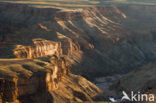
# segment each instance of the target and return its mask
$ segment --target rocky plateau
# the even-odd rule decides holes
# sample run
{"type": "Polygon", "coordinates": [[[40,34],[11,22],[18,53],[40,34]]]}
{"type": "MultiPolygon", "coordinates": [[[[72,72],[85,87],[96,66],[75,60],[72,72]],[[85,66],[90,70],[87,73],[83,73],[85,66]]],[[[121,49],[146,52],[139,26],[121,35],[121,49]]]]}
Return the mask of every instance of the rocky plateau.
{"type": "Polygon", "coordinates": [[[155,74],[156,68],[155,64],[156,56],[156,6],[142,5],[132,5],[128,4],[122,5],[118,4],[114,5],[108,5],[86,8],[80,8],[70,9],[72,8],[36,7],[23,4],[0,3],[0,59],[0,71],[0,101],[4,102],[37,103],[60,103],[91,102],[102,101],[100,102],[109,101],[108,97],[112,96],[117,97],[123,89],[126,91],[132,91],[130,90],[155,93],[156,83],[156,78],[155,74]],[[101,85],[104,81],[104,89],[101,90],[95,85],[93,83],[101,85]]]}

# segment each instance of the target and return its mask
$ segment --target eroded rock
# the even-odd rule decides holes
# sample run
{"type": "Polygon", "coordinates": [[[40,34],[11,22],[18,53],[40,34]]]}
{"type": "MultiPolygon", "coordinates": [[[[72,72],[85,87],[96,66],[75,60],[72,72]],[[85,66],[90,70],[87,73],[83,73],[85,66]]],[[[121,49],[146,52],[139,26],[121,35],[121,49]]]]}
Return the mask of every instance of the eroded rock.
{"type": "Polygon", "coordinates": [[[65,102],[66,100],[69,101],[92,101],[92,98],[97,95],[101,93],[101,91],[94,85],[90,82],[83,78],[78,76],[72,76],[72,74],[68,72],[68,65],[66,64],[66,60],[62,57],[53,56],[51,57],[46,57],[38,59],[32,59],[30,60],[26,59],[21,62],[19,61],[21,60],[13,60],[13,62],[8,63],[8,66],[4,66],[3,63],[0,63],[0,66],[2,66],[2,68],[0,68],[0,96],[0,100],[3,102],[11,102],[18,103],[18,101],[22,102],[23,103],[51,103],[54,101],[62,101],[61,103],[65,102]],[[66,92],[63,92],[64,90],[66,91],[66,88],[70,94],[67,98],[64,94],[61,98],[65,98],[63,99],[57,100],[57,98],[56,97],[65,93],[67,96],[66,92]],[[92,91],[93,95],[89,94],[86,94],[87,92],[92,91]],[[62,93],[56,95],[56,93],[60,92],[61,89],[62,93]],[[87,89],[87,85],[89,85],[89,89],[87,89]],[[78,85],[84,86],[83,88],[78,85]],[[81,83],[86,83],[87,84],[83,84],[81,83]],[[5,69],[5,71],[2,70],[5,69]],[[76,99],[73,98],[78,98],[76,99]]]}

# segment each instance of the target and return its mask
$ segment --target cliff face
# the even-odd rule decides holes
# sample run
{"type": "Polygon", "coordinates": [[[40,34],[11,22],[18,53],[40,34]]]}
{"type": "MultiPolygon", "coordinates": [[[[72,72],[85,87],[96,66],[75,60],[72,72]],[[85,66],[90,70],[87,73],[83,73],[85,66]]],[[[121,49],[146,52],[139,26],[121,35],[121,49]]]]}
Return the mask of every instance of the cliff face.
{"type": "Polygon", "coordinates": [[[36,48],[35,44],[32,44],[32,40],[39,38],[50,41],[60,42],[62,47],[62,52],[66,57],[68,64],[70,64],[73,72],[80,74],[88,78],[94,79],[93,77],[103,76],[110,75],[117,73],[126,73],[132,70],[141,66],[146,62],[150,62],[155,60],[156,56],[155,41],[155,26],[152,22],[156,16],[155,7],[147,6],[136,6],[128,5],[124,6],[120,5],[113,6],[93,7],[95,8],[75,9],[74,10],[68,9],[42,8],[40,8],[23,5],[8,4],[2,3],[0,8],[1,24],[6,29],[0,30],[3,32],[3,36],[1,36],[1,45],[7,45],[7,47],[1,46],[0,49],[0,53],[1,57],[11,57],[11,50],[13,50],[15,45],[22,45],[22,52],[17,53],[18,56],[21,53],[25,54],[24,58],[33,57],[38,57],[51,54],[55,54],[54,51],[50,52],[45,52],[44,47],[48,50],[48,47],[44,46],[48,43],[46,43],[41,46],[36,46],[41,49],[38,49],[36,54],[36,48]],[[30,50],[25,50],[26,45],[34,48],[31,53],[34,55],[26,56],[30,50]],[[20,10],[17,12],[18,8],[20,10]]]}
{"type": "MultiPolygon", "coordinates": [[[[78,9],[72,10],[48,8],[40,8],[30,7],[25,5],[21,5],[7,4],[3,3],[5,4],[1,4],[1,21],[3,21],[4,26],[2,27],[7,27],[9,30],[3,34],[4,36],[4,41],[2,40],[1,44],[9,43],[7,48],[1,48],[1,50],[5,50],[7,52],[1,52],[0,54],[4,57],[10,56],[7,54],[14,54],[7,50],[15,50],[14,53],[16,57],[21,58],[31,58],[38,57],[51,54],[57,54],[56,51],[60,52],[64,55],[68,55],[68,63],[72,66],[81,66],[81,63],[84,63],[83,67],[78,68],[73,67],[72,71],[80,70],[79,73],[84,73],[81,71],[88,71],[88,68],[91,68],[90,71],[93,72],[95,68],[103,68],[104,57],[103,52],[110,50],[115,43],[120,40],[119,34],[122,31],[120,23],[121,19],[126,19],[125,15],[120,10],[115,7],[101,7],[85,9],[78,9]],[[62,51],[59,50],[52,50],[47,46],[51,44],[50,41],[55,41],[60,43],[61,47],[62,51]],[[31,41],[37,39],[35,38],[40,38],[45,40],[40,44],[39,42],[36,44],[31,41]],[[20,9],[17,14],[14,12],[18,9],[20,9]],[[84,61],[90,62],[93,66],[84,61]],[[50,49],[50,52],[45,51],[50,49]],[[78,55],[80,58],[75,57],[78,55]],[[48,40],[49,42],[45,41],[48,40]],[[19,45],[21,46],[14,46],[19,45]]],[[[85,75],[86,76],[93,76],[89,74],[85,75]]],[[[56,49],[60,46],[55,46],[56,49]]]]}
{"type": "Polygon", "coordinates": [[[35,46],[25,46],[19,45],[15,48],[14,53],[14,55],[18,58],[29,58],[42,57],[48,55],[57,55],[57,56],[61,55],[61,44],[59,42],[55,42],[39,39],[35,39],[34,41],[33,39],[34,45],[35,46]]]}
{"type": "Polygon", "coordinates": [[[143,66],[127,74],[123,77],[115,82],[114,83],[111,87],[111,89],[115,90],[117,94],[121,94],[121,93],[123,90],[130,93],[133,90],[135,92],[141,91],[139,92],[144,93],[149,93],[156,94],[156,79],[155,72],[156,74],[155,65],[156,67],[155,62],[151,62],[151,63],[146,64],[143,66]]]}
{"type": "Polygon", "coordinates": [[[42,39],[34,39],[33,42],[34,43],[33,46],[26,46],[20,45],[16,45],[16,48],[14,50],[14,55],[18,58],[32,58],[41,57],[49,55],[55,55],[59,57],[63,55],[67,55],[66,56],[73,54],[73,52],[75,52],[80,51],[80,47],[74,43],[73,42],[71,39],[66,38],[64,39],[59,42],[50,41],[42,39]]]}
{"type": "Polygon", "coordinates": [[[51,58],[47,57],[38,59],[24,59],[18,60],[20,59],[10,60],[1,60],[0,65],[1,66],[0,73],[0,89],[1,89],[0,93],[1,101],[4,102],[12,102],[16,103],[20,102],[25,103],[48,103],[59,102],[63,103],[88,101],[92,101],[94,97],[100,94],[101,92],[96,86],[82,77],[69,73],[69,67],[67,67],[66,63],[63,57],[59,58],[55,57],[57,56],[52,56],[51,58]]]}
{"type": "MultiPolygon", "coordinates": [[[[94,96],[98,95],[100,91],[97,87],[82,77],[68,73],[70,67],[72,72],[86,77],[91,80],[99,77],[108,76],[115,74],[124,74],[156,60],[156,31],[155,26],[156,8],[153,6],[137,6],[127,5],[105,6],[81,9],[70,10],[72,9],[40,8],[24,5],[18,5],[14,4],[0,3],[0,57],[7,58],[13,57],[13,55],[19,58],[26,58],[28,59],[12,60],[8,60],[8,63],[4,60],[0,61],[1,66],[0,70],[1,76],[0,82],[1,90],[0,100],[9,102],[16,101],[16,102],[20,101],[26,103],[32,103],[37,101],[37,103],[50,102],[56,101],[60,103],[67,102],[75,102],[92,101],[94,96]],[[48,55],[54,55],[50,63],[49,58],[42,58],[48,55]]],[[[115,84],[115,89],[118,87],[124,89],[124,86],[130,88],[134,84],[140,83],[143,85],[138,89],[147,88],[146,83],[150,83],[150,88],[154,88],[155,84],[151,84],[151,80],[156,78],[147,74],[144,75],[151,77],[145,82],[138,81],[145,76],[140,74],[145,71],[144,69],[142,72],[134,71],[141,76],[138,78],[131,73],[119,81],[119,84],[115,84]],[[133,81],[137,79],[137,82],[133,81]]],[[[155,73],[153,66],[150,73],[155,73]]]]}

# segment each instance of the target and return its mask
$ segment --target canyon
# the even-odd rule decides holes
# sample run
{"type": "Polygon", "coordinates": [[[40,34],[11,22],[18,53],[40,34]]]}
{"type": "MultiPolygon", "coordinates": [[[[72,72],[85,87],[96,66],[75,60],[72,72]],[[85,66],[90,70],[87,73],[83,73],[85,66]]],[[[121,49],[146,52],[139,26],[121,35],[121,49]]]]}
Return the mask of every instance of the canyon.
{"type": "Polygon", "coordinates": [[[94,98],[95,97],[102,93],[102,91],[93,84],[82,77],[77,75],[71,74],[68,69],[63,58],[64,57],[58,58],[55,56],[46,57],[38,59],[24,59],[20,60],[16,59],[10,61],[7,61],[7,65],[6,66],[6,61],[1,61],[0,66],[1,66],[0,73],[0,92],[1,90],[0,99],[1,103],[11,102],[12,103],[54,103],[52,102],[60,103],[89,101],[92,102],[94,98]]]}
{"type": "Polygon", "coordinates": [[[23,4],[0,3],[0,58],[5,58],[0,61],[0,87],[3,95],[0,95],[3,101],[10,102],[34,103],[35,100],[38,103],[51,103],[56,102],[63,103],[82,102],[87,101],[91,102],[96,101],[109,101],[108,97],[112,96],[116,97],[120,95],[122,90],[130,91],[132,89],[136,91],[140,90],[144,92],[151,92],[155,90],[155,71],[156,49],[156,26],[155,22],[156,12],[156,7],[147,5],[129,5],[131,4],[120,5],[122,4],[97,6],[88,8],[62,8],[35,6],[31,6],[23,4]],[[108,87],[106,92],[105,88],[103,92],[96,86],[92,83],[103,85],[101,86],[108,87]],[[12,58],[17,58],[14,60],[8,60],[12,58]],[[112,81],[107,78],[113,78],[112,81]],[[92,81],[93,83],[89,82],[88,80],[92,81]],[[98,98],[104,98],[101,100],[98,98]],[[108,83],[104,81],[109,81],[108,83]]]}

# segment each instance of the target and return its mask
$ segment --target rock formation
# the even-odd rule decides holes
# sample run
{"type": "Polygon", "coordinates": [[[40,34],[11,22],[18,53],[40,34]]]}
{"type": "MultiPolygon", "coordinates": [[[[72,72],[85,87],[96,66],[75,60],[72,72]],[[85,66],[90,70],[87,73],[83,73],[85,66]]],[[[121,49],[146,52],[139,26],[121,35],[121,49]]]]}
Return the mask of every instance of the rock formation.
{"type": "Polygon", "coordinates": [[[14,50],[14,55],[18,58],[32,58],[41,57],[49,55],[55,55],[59,57],[62,55],[67,55],[71,54],[75,51],[79,51],[80,49],[79,45],[77,45],[74,43],[73,43],[71,39],[64,39],[60,42],[56,42],[48,40],[40,39],[34,39],[33,42],[34,43],[33,46],[29,46],[17,45],[15,49],[14,50]]]}
{"type": "Polygon", "coordinates": [[[34,39],[33,41],[34,45],[32,46],[27,46],[17,45],[14,51],[14,55],[18,58],[31,58],[40,57],[48,55],[57,55],[57,56],[61,55],[61,44],[59,42],[55,42],[41,39],[34,39]]]}
{"type": "MultiPolygon", "coordinates": [[[[80,74],[88,78],[109,75],[115,73],[126,73],[144,64],[144,62],[149,62],[156,58],[156,53],[155,44],[155,26],[152,21],[154,21],[156,16],[155,7],[151,6],[139,6],[131,5],[125,6],[123,5],[95,7],[91,8],[77,9],[72,10],[70,9],[42,8],[38,8],[25,5],[19,5],[13,4],[1,3],[0,10],[0,25],[7,29],[2,31],[6,37],[1,44],[0,42],[0,57],[7,58],[14,57],[12,51],[16,45],[21,45],[16,47],[14,54],[19,58],[33,58],[53,54],[57,55],[61,53],[65,55],[68,55],[69,59],[67,62],[72,66],[72,71],[78,74],[80,74]],[[56,50],[60,52],[56,54],[55,50],[47,53],[46,49],[51,49],[45,46],[51,44],[50,41],[55,41],[56,44],[61,45],[61,50],[56,50]],[[32,40],[38,39],[36,38],[41,38],[41,44],[32,44],[32,40]],[[89,71],[88,75],[83,71],[89,71]],[[17,12],[17,10],[21,10],[17,12]]],[[[56,46],[56,49],[60,48],[60,46],[56,46]]]]}
{"type": "Polygon", "coordinates": [[[100,94],[101,92],[95,85],[83,78],[84,77],[74,75],[70,73],[69,72],[69,67],[67,66],[65,61],[63,57],[58,58],[57,56],[51,56],[53,57],[48,56],[50,57],[46,57],[38,59],[31,59],[13,60],[10,62],[4,61],[0,63],[1,68],[0,71],[0,97],[2,102],[10,102],[19,103],[17,102],[26,103],[51,103],[55,102],[68,103],[74,101],[72,102],[92,101],[94,97],[100,94]],[[3,64],[4,62],[8,62],[7,66],[3,64]]]}
{"type": "MultiPolygon", "coordinates": [[[[40,78],[40,77],[45,78],[49,75],[53,75],[50,83],[44,83],[51,86],[45,90],[50,90],[55,89],[55,92],[52,93],[54,99],[59,98],[58,101],[63,99],[67,102],[76,100],[77,101],[85,100],[88,95],[84,93],[82,94],[78,92],[82,91],[77,87],[76,93],[67,92],[73,90],[73,85],[64,86],[71,82],[78,85],[74,80],[79,81],[78,76],[70,75],[71,74],[62,76],[63,74],[67,74],[70,70],[74,73],[84,76],[88,79],[93,80],[99,77],[111,76],[115,74],[121,75],[130,72],[135,69],[137,69],[148,63],[152,62],[156,60],[156,46],[155,48],[156,40],[156,31],[154,22],[156,17],[156,6],[136,5],[117,5],[113,6],[109,5],[89,8],[77,9],[72,10],[68,8],[43,8],[24,5],[9,4],[5,3],[0,3],[0,27],[3,26],[2,31],[0,28],[0,31],[2,34],[0,38],[0,58],[8,58],[13,57],[12,54],[19,58],[26,58],[32,60],[36,60],[36,58],[49,55],[56,55],[56,57],[50,59],[59,59],[54,62],[55,66],[47,68],[52,68],[52,74],[48,74],[45,70],[41,75],[40,72],[36,72],[36,69],[30,69],[29,66],[22,66],[18,66],[19,70],[17,73],[27,77],[31,77],[32,74],[33,77],[40,78]],[[79,93],[80,94],[84,96],[79,98],[74,98],[75,95],[79,97],[79,93]],[[61,94],[61,91],[65,91],[66,95],[61,94]],[[68,70],[64,69],[66,66],[63,64],[67,64],[68,70]],[[26,71],[28,75],[23,75],[26,71]],[[25,72],[21,72],[20,70],[24,70],[25,72]],[[65,85],[61,87],[59,84],[65,85]],[[65,66],[58,66],[57,64],[65,66]],[[60,58],[63,56],[65,58],[60,58]]],[[[21,97],[17,100],[29,100],[28,103],[33,100],[32,99],[31,95],[27,96],[18,96],[21,97]]],[[[10,70],[15,71],[11,66],[8,73],[5,69],[1,69],[8,75],[6,77],[13,73],[10,70]]],[[[33,97],[37,102],[45,99],[35,99],[41,96],[36,92],[33,97]]],[[[32,91],[36,91],[36,87],[32,86],[33,84],[29,83],[32,91]]],[[[121,80],[121,87],[127,83],[126,80],[121,80]]],[[[36,83],[41,84],[46,81],[39,80],[37,79],[36,83]]],[[[26,89],[22,92],[22,88],[21,94],[25,92],[29,93],[30,91],[26,89]]],[[[47,97],[51,97],[51,94],[47,93],[47,97]]],[[[44,69],[37,66],[34,68],[44,69]]],[[[14,73],[13,77],[18,78],[14,73]]],[[[8,80],[13,82],[13,78],[8,80]]],[[[25,83],[29,82],[29,80],[25,79],[23,80],[27,80],[25,83]]],[[[46,88],[45,84],[44,86],[40,88],[46,88]]],[[[130,82],[134,82],[135,78],[134,79],[130,82]]],[[[39,65],[43,65],[41,62],[39,65]]],[[[22,85],[28,85],[27,83],[22,85]]],[[[0,98],[3,98],[2,94],[0,98]]],[[[136,77],[132,75],[132,73],[131,76],[136,77]]],[[[44,96],[41,98],[45,98],[44,96]]]]}
{"type": "Polygon", "coordinates": [[[13,102],[18,103],[17,97],[18,95],[17,91],[18,93],[17,84],[17,78],[4,78],[6,79],[2,78],[0,80],[0,101],[1,103],[8,102],[13,102]]]}
{"type": "Polygon", "coordinates": [[[123,90],[128,91],[126,92],[131,92],[132,89],[135,92],[141,91],[143,93],[149,92],[155,94],[156,92],[155,93],[156,86],[155,88],[156,83],[156,79],[155,72],[156,74],[155,67],[156,66],[155,62],[150,62],[152,63],[148,63],[141,67],[136,70],[133,71],[127,74],[119,80],[118,80],[113,84],[111,88],[117,91],[118,93],[122,91],[123,90]]]}
{"type": "MultiPolygon", "coordinates": [[[[57,55],[63,53],[61,54],[69,56],[68,63],[72,65],[78,66],[84,66],[77,69],[73,67],[72,71],[76,71],[75,73],[80,73],[87,77],[92,77],[95,68],[100,68],[99,70],[103,68],[109,68],[109,61],[104,61],[105,55],[101,55],[114,48],[114,43],[122,41],[119,34],[123,31],[121,28],[120,21],[125,18],[121,15],[125,14],[118,9],[114,7],[100,7],[81,9],[77,9],[73,10],[67,9],[43,8],[39,8],[31,7],[24,5],[20,5],[10,4],[3,3],[0,10],[1,20],[4,27],[5,25],[9,29],[7,33],[5,33],[6,37],[5,42],[8,42],[10,45],[4,48],[0,48],[0,53],[1,57],[13,57],[12,54],[19,58],[32,58],[44,56],[51,54],[57,55]],[[53,47],[56,42],[55,49],[57,50],[52,50],[45,45],[52,45],[53,47]],[[33,43],[37,38],[42,38],[36,43],[31,44],[33,39],[33,43]],[[84,70],[93,72],[86,75],[84,70]],[[18,14],[14,12],[18,9],[20,9],[18,14]],[[79,58],[75,57],[78,55],[82,57],[79,58]],[[8,13],[2,11],[6,9],[8,13]],[[10,21],[5,21],[7,17],[10,21]],[[51,43],[50,41],[55,41],[55,43],[51,43]],[[45,51],[50,49],[51,52],[45,51]],[[14,53],[11,52],[14,48],[14,53]],[[7,9],[11,7],[13,9],[7,9]],[[1,51],[5,49],[5,52],[1,51]],[[59,50],[59,53],[55,52],[59,50]],[[82,62],[85,65],[81,65],[82,62]],[[93,65],[95,66],[91,66],[90,63],[93,65]],[[61,49],[59,48],[61,44],[61,49]],[[80,70],[79,72],[75,70],[80,70]],[[86,61],[91,63],[84,62],[86,61]]],[[[119,68],[118,66],[115,67],[119,68]]],[[[118,69],[113,69],[116,70],[118,69]]],[[[102,71],[97,71],[100,72],[102,71]]]]}

